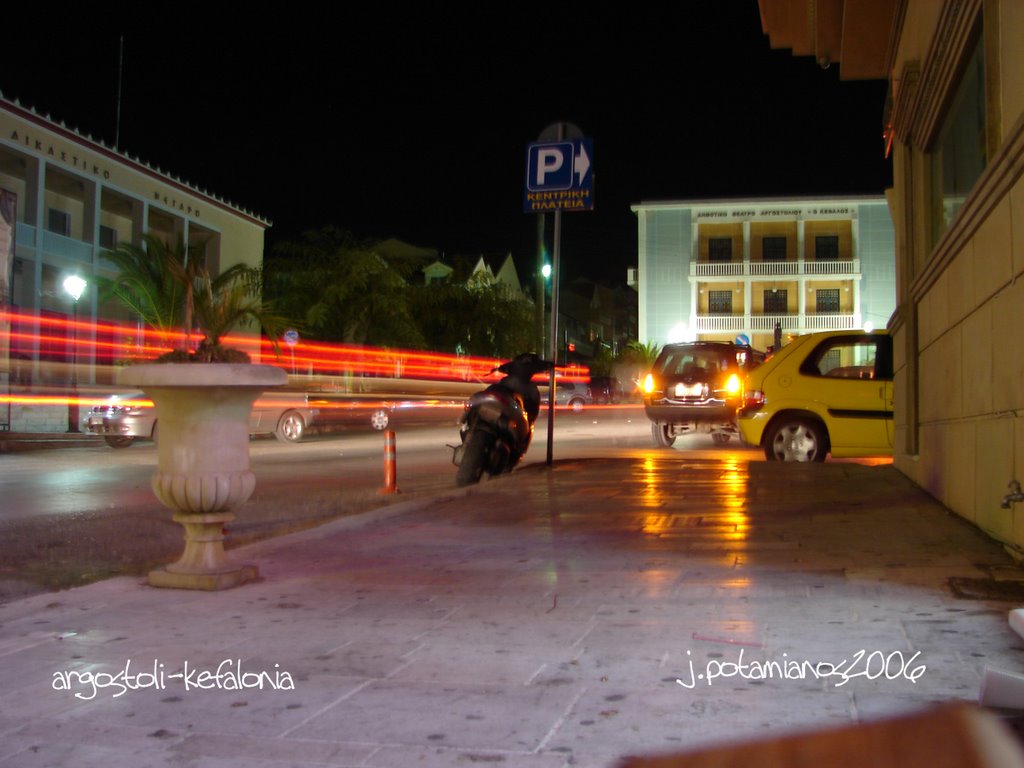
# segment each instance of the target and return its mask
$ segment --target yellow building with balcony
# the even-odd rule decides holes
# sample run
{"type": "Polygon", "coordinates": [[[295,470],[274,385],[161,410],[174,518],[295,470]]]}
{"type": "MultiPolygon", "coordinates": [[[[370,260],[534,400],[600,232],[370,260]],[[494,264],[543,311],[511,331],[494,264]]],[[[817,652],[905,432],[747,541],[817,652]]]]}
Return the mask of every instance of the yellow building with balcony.
{"type": "Polygon", "coordinates": [[[772,347],[777,325],[784,337],[822,330],[885,327],[895,307],[895,272],[893,226],[886,202],[881,198],[852,198],[695,201],[638,204],[632,207],[638,218],[638,247],[639,339],[659,343],[690,340],[729,340],[744,337],[757,349],[772,347]]]}

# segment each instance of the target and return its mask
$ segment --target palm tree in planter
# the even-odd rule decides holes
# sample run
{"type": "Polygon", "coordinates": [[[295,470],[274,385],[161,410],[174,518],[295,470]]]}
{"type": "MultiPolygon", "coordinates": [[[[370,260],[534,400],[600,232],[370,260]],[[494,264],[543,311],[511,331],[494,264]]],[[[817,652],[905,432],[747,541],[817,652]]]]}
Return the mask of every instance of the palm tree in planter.
{"type": "Polygon", "coordinates": [[[238,263],[215,277],[211,276],[203,260],[179,239],[173,248],[156,235],[144,234],[140,245],[124,243],[104,253],[103,257],[118,269],[116,278],[99,278],[101,299],[116,298],[151,328],[168,334],[184,330],[181,347],[157,358],[162,362],[249,362],[249,357],[242,351],[224,347],[221,343],[222,337],[235,328],[253,323],[263,327],[277,353],[279,349],[277,340],[288,324],[287,320],[261,303],[260,270],[238,263]],[[201,337],[197,350],[193,354],[191,342],[197,326],[201,337]]]}
{"type": "Polygon", "coordinates": [[[127,245],[107,254],[107,258],[122,268],[119,276],[108,283],[108,289],[155,327],[168,330],[164,323],[180,323],[186,330],[196,325],[202,337],[195,352],[190,351],[188,331],[182,348],[165,354],[154,363],[130,366],[119,373],[119,383],[140,388],[154,401],[159,422],[158,466],[151,483],[157,499],[174,511],[174,520],[185,527],[185,550],[178,561],[148,574],[152,586],[213,590],[235,586],[258,576],[256,566],[234,564],[223,551],[224,526],[235,518],[232,510],[246,501],[255,489],[255,478],[249,468],[249,418],[254,402],[264,390],[286,384],[288,375],[278,367],[251,364],[245,352],[224,348],[221,338],[238,325],[254,321],[263,325],[277,350],[277,339],[285,321],[262,306],[253,287],[254,271],[242,265],[213,279],[200,260],[191,258],[181,243],[173,250],[157,238],[144,237],[145,249],[127,245]]]}

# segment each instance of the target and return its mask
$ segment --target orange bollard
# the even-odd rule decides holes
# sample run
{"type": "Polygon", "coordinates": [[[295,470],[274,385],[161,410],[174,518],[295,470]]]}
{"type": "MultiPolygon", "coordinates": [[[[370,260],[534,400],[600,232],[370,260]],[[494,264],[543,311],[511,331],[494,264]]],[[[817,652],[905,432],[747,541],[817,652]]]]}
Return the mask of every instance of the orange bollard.
{"type": "Polygon", "coordinates": [[[384,476],[384,486],[381,490],[381,494],[387,494],[400,493],[397,484],[396,457],[396,433],[393,431],[385,431],[384,476]]]}

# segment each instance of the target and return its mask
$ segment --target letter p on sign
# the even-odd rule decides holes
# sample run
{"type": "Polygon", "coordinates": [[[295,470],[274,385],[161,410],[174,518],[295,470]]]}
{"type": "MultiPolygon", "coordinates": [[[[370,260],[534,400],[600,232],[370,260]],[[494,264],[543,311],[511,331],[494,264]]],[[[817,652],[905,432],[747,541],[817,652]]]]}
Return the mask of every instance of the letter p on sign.
{"type": "Polygon", "coordinates": [[[527,188],[531,191],[554,191],[571,189],[573,185],[573,168],[574,146],[572,142],[532,143],[528,148],[528,161],[527,188]]]}
{"type": "Polygon", "coordinates": [[[538,160],[536,171],[535,185],[543,188],[546,184],[546,178],[549,173],[554,173],[561,169],[564,164],[564,156],[562,151],[558,148],[540,148],[538,154],[538,160]]]}

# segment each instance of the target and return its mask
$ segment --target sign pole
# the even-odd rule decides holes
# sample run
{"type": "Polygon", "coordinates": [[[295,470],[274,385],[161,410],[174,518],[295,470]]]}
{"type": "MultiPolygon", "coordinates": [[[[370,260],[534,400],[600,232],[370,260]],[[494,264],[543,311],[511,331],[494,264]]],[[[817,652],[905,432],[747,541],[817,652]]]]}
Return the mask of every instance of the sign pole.
{"type": "MultiPolygon", "coordinates": [[[[542,133],[539,141],[527,146],[527,174],[524,192],[524,212],[542,214],[553,211],[554,223],[551,274],[551,308],[550,335],[548,339],[548,358],[553,364],[558,362],[559,335],[558,331],[561,218],[563,210],[585,211],[593,209],[592,145],[590,139],[584,137],[579,128],[569,123],[559,122],[549,126],[542,133]]],[[[553,439],[556,392],[555,372],[553,366],[549,376],[547,455],[547,466],[553,464],[553,439]]]]}
{"type": "MultiPolygon", "coordinates": [[[[553,245],[551,283],[552,281],[551,315],[548,359],[553,363],[557,363],[559,294],[559,278],[561,223],[562,210],[555,210],[554,215],[553,245]]],[[[550,467],[553,462],[553,437],[556,394],[555,369],[553,365],[549,374],[549,381],[547,447],[546,464],[550,467]]]]}
{"type": "MultiPolygon", "coordinates": [[[[551,315],[548,360],[557,365],[559,294],[561,224],[562,210],[558,207],[554,212],[551,284],[551,315]]],[[[548,419],[546,465],[551,468],[553,462],[553,445],[556,393],[556,374],[554,364],[549,373],[548,419]]],[[[560,121],[557,125],[557,140],[562,141],[565,137],[566,124],[560,121]]]]}

